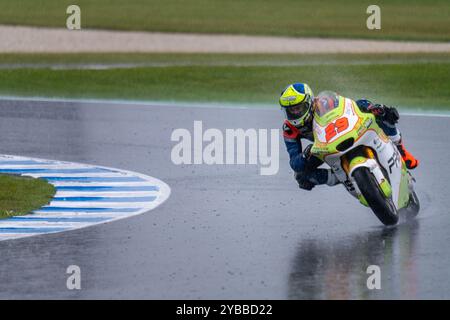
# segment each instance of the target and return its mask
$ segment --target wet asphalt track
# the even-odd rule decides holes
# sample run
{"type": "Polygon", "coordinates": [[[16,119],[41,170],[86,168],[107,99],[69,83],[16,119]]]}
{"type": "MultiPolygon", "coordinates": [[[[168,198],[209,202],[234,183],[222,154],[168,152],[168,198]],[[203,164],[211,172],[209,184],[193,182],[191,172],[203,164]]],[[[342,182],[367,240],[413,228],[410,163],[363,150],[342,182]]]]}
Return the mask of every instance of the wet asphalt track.
{"type": "Polygon", "coordinates": [[[450,118],[404,116],[400,122],[407,146],[423,161],[416,173],[418,194],[422,203],[422,211],[416,219],[388,229],[384,228],[371,212],[361,206],[340,187],[330,188],[321,185],[309,193],[298,189],[288,166],[287,156],[281,143],[280,172],[274,176],[259,176],[258,166],[174,166],[170,159],[172,130],[176,128],[192,129],[194,120],[203,120],[204,128],[280,128],[281,114],[276,110],[223,109],[143,106],[139,105],[105,105],[81,103],[0,101],[0,123],[1,153],[87,163],[131,170],[154,176],[168,183],[172,189],[171,197],[157,209],[133,218],[64,233],[0,242],[0,298],[134,298],[167,299],[307,299],[450,298],[450,218],[448,183],[450,176],[448,167],[450,118]],[[81,266],[82,291],[66,290],[66,267],[73,264],[81,266]],[[369,291],[366,286],[366,267],[372,264],[380,265],[382,274],[382,289],[369,291]]]}

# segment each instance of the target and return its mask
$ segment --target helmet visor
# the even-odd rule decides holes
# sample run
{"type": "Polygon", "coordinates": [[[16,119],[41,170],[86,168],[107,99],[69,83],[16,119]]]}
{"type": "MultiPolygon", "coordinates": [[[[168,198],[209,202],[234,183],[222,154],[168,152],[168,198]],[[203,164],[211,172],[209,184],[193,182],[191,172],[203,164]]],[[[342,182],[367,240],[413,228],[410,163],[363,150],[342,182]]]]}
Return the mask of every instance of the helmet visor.
{"type": "Polygon", "coordinates": [[[287,107],[286,110],[286,115],[288,120],[297,120],[301,118],[307,113],[308,113],[310,108],[310,104],[307,100],[303,102],[294,106],[287,107]]]}

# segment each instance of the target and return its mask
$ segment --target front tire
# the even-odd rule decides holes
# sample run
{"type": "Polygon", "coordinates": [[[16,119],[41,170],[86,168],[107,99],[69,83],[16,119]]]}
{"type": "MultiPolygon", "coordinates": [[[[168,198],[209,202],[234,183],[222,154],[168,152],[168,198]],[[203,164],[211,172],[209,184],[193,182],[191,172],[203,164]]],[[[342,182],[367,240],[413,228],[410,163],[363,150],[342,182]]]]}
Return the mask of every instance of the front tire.
{"type": "Polygon", "coordinates": [[[361,193],[364,197],[372,210],[381,222],[385,225],[395,225],[398,221],[399,217],[395,206],[390,198],[386,198],[374,175],[370,171],[367,167],[360,167],[355,169],[352,175],[359,188],[361,193]]]}

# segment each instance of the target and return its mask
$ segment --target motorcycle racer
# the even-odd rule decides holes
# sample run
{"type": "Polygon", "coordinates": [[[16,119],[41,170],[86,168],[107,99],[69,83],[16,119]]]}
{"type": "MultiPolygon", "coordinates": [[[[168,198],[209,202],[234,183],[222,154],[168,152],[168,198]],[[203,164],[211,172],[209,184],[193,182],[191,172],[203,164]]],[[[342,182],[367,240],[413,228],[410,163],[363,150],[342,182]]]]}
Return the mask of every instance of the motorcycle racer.
{"type": "MultiPolygon", "coordinates": [[[[331,186],[335,185],[339,182],[330,169],[320,169],[318,168],[323,162],[309,153],[313,144],[310,144],[303,150],[301,138],[314,142],[312,124],[315,98],[311,89],[306,83],[294,83],[285,88],[281,94],[279,99],[279,103],[285,114],[285,120],[283,126],[283,136],[290,159],[290,166],[294,170],[296,179],[300,188],[307,190],[311,190],[314,186],[324,184],[331,186]]],[[[368,100],[364,99],[355,101],[359,108],[364,112],[371,112],[375,117],[378,124],[384,132],[392,141],[397,147],[408,169],[413,169],[417,167],[419,162],[413,155],[406,150],[403,143],[401,134],[396,125],[399,119],[399,115],[396,108],[380,104],[375,104],[368,100]]]]}

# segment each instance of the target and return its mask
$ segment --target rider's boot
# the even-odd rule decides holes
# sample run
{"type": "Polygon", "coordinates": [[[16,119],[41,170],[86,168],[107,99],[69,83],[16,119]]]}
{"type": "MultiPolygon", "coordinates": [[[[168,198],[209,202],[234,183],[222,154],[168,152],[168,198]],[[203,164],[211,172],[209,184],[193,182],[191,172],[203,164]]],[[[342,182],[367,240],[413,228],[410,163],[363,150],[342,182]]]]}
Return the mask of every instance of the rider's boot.
{"type": "Polygon", "coordinates": [[[407,151],[403,143],[401,138],[396,144],[397,147],[400,152],[403,159],[408,169],[415,169],[419,164],[419,160],[414,157],[411,153],[407,151]]]}

